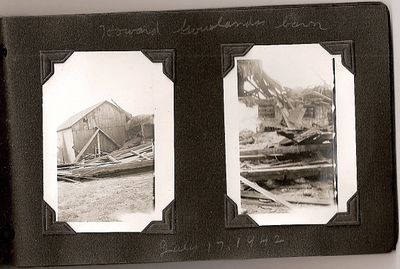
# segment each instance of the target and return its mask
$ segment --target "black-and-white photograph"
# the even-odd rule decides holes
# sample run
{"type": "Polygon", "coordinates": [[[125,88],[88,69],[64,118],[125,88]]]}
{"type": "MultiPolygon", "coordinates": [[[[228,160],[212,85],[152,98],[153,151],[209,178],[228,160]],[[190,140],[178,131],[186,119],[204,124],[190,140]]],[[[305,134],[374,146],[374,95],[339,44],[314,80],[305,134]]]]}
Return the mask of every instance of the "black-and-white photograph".
{"type": "MultiPolygon", "coordinates": [[[[341,65],[340,58],[330,55],[320,44],[306,44],[304,45],[279,45],[254,47],[245,57],[237,57],[235,69],[225,78],[225,113],[228,189],[228,194],[235,198],[241,214],[248,214],[262,225],[325,223],[338,211],[337,148],[336,115],[337,66],[341,65]]],[[[345,72],[341,66],[340,73],[345,72]]],[[[355,191],[349,188],[348,192],[355,191]]]]}
{"type": "Polygon", "coordinates": [[[45,172],[48,176],[45,182],[45,199],[56,202],[57,221],[72,223],[73,229],[87,231],[139,231],[152,220],[162,220],[161,211],[173,198],[173,83],[163,74],[161,64],[153,63],[140,52],[74,52],[65,63],[55,65],[54,75],[43,86],[44,149],[47,154],[44,164],[45,172]],[[91,230],[87,223],[99,224],[91,230]],[[107,228],[107,223],[113,224],[107,228]]]}
{"type": "Polygon", "coordinates": [[[335,194],[334,143],[335,134],[333,96],[334,91],[332,62],[326,62],[327,67],[331,67],[331,76],[325,76],[314,71],[319,77],[319,81],[308,79],[305,75],[298,77],[298,81],[285,71],[280,77],[282,82],[276,80],[270,75],[260,59],[253,60],[238,60],[238,92],[241,116],[239,126],[240,164],[242,209],[247,213],[286,213],[295,207],[321,207],[335,205],[335,194]]]}
{"type": "Polygon", "coordinates": [[[122,108],[117,103],[105,100],[73,115],[59,126],[57,130],[58,142],[57,151],[57,171],[59,202],[58,221],[118,221],[118,210],[125,210],[133,213],[138,212],[150,212],[154,210],[154,124],[153,119],[155,114],[145,114],[133,115],[122,108]]]}

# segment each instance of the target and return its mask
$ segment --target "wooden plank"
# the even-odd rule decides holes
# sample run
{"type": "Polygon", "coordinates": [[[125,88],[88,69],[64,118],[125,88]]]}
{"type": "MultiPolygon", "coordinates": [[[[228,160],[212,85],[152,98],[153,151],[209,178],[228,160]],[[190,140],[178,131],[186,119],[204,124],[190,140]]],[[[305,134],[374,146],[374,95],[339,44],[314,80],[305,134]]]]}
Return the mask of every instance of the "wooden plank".
{"type": "Polygon", "coordinates": [[[272,193],[264,189],[254,182],[252,182],[242,176],[240,176],[240,181],[246,185],[257,191],[262,194],[269,199],[281,204],[291,209],[293,208],[293,206],[285,200],[278,197],[272,193]]]}
{"type": "Polygon", "coordinates": [[[143,154],[135,151],[133,150],[130,151],[130,152],[147,160],[150,160],[150,158],[149,158],[143,154]]]}
{"type": "Polygon", "coordinates": [[[90,181],[102,179],[100,178],[93,177],[81,176],[76,176],[68,175],[68,178],[71,179],[76,180],[80,182],[85,181],[90,181]]]}
{"type": "Polygon", "coordinates": [[[113,138],[100,128],[97,127],[100,132],[104,135],[114,144],[119,148],[121,148],[121,145],[114,140],[113,138]]]}
{"type": "Polygon", "coordinates": [[[150,149],[152,147],[151,143],[145,143],[147,144],[142,144],[134,147],[126,148],[114,151],[111,153],[109,154],[116,158],[122,155],[130,152],[130,150],[135,150],[133,151],[141,152],[145,150],[150,149]]]}
{"type": "MultiPolygon", "coordinates": [[[[327,200],[319,200],[311,198],[305,198],[301,200],[287,199],[286,200],[286,201],[292,204],[304,204],[315,205],[328,206],[333,204],[333,203],[327,200]]],[[[253,193],[241,193],[241,197],[243,198],[254,199],[265,199],[265,197],[256,193],[252,194],[253,193]]]]}
{"type": "Polygon", "coordinates": [[[67,164],[57,164],[57,168],[60,169],[65,168],[69,168],[74,166],[78,166],[77,165],[76,163],[71,163],[67,164]]]}
{"type": "Polygon", "coordinates": [[[282,115],[288,127],[288,128],[293,129],[294,129],[298,126],[295,126],[289,119],[289,114],[288,110],[284,107],[282,107],[281,109],[280,107],[281,113],[282,115]]]}
{"type": "Polygon", "coordinates": [[[96,167],[88,168],[83,168],[72,172],[74,176],[81,177],[81,176],[88,177],[103,177],[110,176],[118,174],[132,174],[144,172],[153,171],[154,169],[154,164],[153,160],[144,160],[142,161],[138,161],[126,163],[121,163],[106,165],[101,165],[96,167]]]}
{"type": "Polygon", "coordinates": [[[128,151],[122,154],[118,154],[118,156],[113,156],[119,160],[122,159],[134,156],[139,156],[135,154],[130,151],[132,150],[138,153],[144,153],[150,150],[152,150],[152,146],[151,145],[144,148],[137,150],[132,149],[128,149],[128,151]]]}
{"type": "Polygon", "coordinates": [[[262,169],[246,169],[242,170],[240,174],[245,177],[251,177],[255,181],[261,181],[269,179],[295,179],[295,178],[312,176],[321,175],[327,175],[333,172],[333,164],[319,164],[315,165],[310,165],[290,167],[274,167],[262,169]]]}
{"type": "Polygon", "coordinates": [[[62,179],[61,180],[70,182],[75,183],[81,183],[79,182],[74,180],[66,177],[58,176],[57,177],[58,179],[62,179]]]}
{"type": "Polygon", "coordinates": [[[302,107],[298,107],[289,111],[289,118],[288,116],[289,121],[293,122],[296,126],[302,126],[302,120],[306,111],[306,108],[302,107]]]}
{"type": "Polygon", "coordinates": [[[252,160],[256,160],[265,158],[266,156],[262,154],[257,154],[255,155],[241,155],[240,157],[240,161],[252,160]]]}
{"type": "Polygon", "coordinates": [[[329,97],[320,93],[315,91],[310,91],[312,92],[308,93],[319,97],[323,99],[328,102],[329,102],[330,105],[332,105],[332,99],[329,97]]]}
{"type": "Polygon", "coordinates": [[[106,155],[105,157],[111,161],[116,163],[121,162],[119,161],[110,155],[106,155]]]}
{"type": "Polygon", "coordinates": [[[241,156],[254,155],[267,155],[274,156],[272,155],[291,154],[295,154],[307,152],[324,151],[326,151],[333,150],[333,146],[330,142],[326,144],[316,144],[302,145],[284,146],[269,148],[259,149],[241,150],[240,153],[241,156]]]}
{"type": "Polygon", "coordinates": [[[90,138],[84,146],[76,157],[74,161],[74,162],[78,162],[81,157],[85,152],[89,146],[92,142],[99,132],[99,130],[98,128],[95,132],[90,138]]]}

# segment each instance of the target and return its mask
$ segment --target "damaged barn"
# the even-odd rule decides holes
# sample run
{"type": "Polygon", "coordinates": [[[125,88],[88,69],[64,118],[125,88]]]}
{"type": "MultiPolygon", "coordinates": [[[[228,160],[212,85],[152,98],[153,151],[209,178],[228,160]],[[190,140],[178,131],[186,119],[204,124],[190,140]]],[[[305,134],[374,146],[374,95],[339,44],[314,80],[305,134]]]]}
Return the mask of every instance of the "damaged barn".
{"type": "Polygon", "coordinates": [[[248,213],[288,213],[293,207],[330,206],[335,203],[335,138],[334,115],[334,88],[325,83],[306,88],[299,88],[293,89],[283,86],[264,71],[260,60],[238,60],[238,94],[241,113],[241,118],[239,123],[240,165],[242,209],[248,213]]]}
{"type": "Polygon", "coordinates": [[[75,114],[60,125],[57,131],[58,139],[58,155],[57,178],[59,182],[59,219],[67,221],[114,221],[118,219],[116,202],[122,208],[128,208],[133,212],[150,212],[154,210],[155,196],[154,169],[154,115],[143,114],[134,116],[124,110],[114,102],[104,101],[75,114]],[[104,187],[109,189],[106,195],[113,197],[115,202],[103,204],[97,211],[87,211],[87,205],[83,202],[78,203],[74,201],[86,201],[88,193],[101,200],[105,200],[104,187]]]}

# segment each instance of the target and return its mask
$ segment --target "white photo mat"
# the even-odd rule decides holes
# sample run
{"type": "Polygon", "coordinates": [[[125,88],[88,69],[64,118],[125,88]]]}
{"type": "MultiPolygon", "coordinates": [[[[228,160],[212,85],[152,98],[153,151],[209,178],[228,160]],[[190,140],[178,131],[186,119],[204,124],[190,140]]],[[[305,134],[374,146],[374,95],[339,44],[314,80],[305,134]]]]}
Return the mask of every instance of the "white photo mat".
{"type": "MultiPolygon", "coordinates": [[[[92,81],[83,79],[80,88],[76,90],[77,85],[73,78],[78,77],[81,71],[79,67],[82,63],[81,56],[95,59],[98,55],[100,60],[95,64],[106,65],[106,74],[94,74],[98,79],[104,80],[111,85],[122,76],[123,80],[130,81],[132,87],[125,89],[119,93],[121,99],[138,98],[141,94],[142,85],[146,85],[147,92],[153,96],[141,96],[139,102],[149,98],[153,98],[154,108],[154,144],[155,207],[153,213],[132,213],[124,215],[123,220],[116,222],[67,222],[75,232],[80,233],[136,232],[141,232],[151,221],[161,221],[163,209],[167,207],[174,199],[174,84],[163,72],[163,63],[152,63],[141,51],[99,51],[97,52],[74,52],[65,63],[54,65],[54,74],[43,86],[43,180],[44,200],[55,211],[57,217],[58,207],[57,166],[57,128],[58,124],[56,115],[59,108],[55,100],[62,99],[75,94],[73,99],[85,95],[91,94],[94,100],[92,104],[96,103],[95,97],[98,89],[91,86],[92,81]],[[135,86],[135,80],[140,80],[141,84],[135,86]],[[118,62],[114,59],[122,59],[118,62]]],[[[111,88],[109,98],[113,97],[116,90],[111,88]]],[[[92,70],[86,70],[89,74],[92,70]]]]}
{"type": "Polygon", "coordinates": [[[356,146],[355,111],[354,75],[344,67],[341,61],[341,55],[331,55],[320,44],[301,44],[297,45],[261,45],[253,46],[245,56],[235,57],[235,66],[225,77],[223,81],[224,95],[225,134],[226,156],[226,170],[227,194],[236,204],[238,208],[238,214],[242,214],[240,186],[239,120],[239,116],[237,60],[268,58],[268,55],[285,52],[289,52],[286,57],[292,57],[291,61],[295,62],[298,55],[300,59],[308,56],[308,62],[303,62],[305,68],[311,66],[316,57],[322,58],[332,65],[332,59],[335,58],[335,69],[336,91],[335,95],[336,111],[336,133],[337,143],[336,147],[337,153],[336,167],[337,179],[337,205],[316,209],[295,209],[288,213],[276,213],[248,214],[258,225],[322,224],[326,224],[337,212],[347,212],[347,201],[357,192],[356,146]]]}

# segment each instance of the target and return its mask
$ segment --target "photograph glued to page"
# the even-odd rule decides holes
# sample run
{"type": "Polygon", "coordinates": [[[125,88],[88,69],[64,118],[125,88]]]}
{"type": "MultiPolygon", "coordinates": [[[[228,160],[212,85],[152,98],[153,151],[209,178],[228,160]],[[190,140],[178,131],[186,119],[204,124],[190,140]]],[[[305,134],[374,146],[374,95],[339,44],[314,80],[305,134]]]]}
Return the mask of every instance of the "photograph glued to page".
{"type": "Polygon", "coordinates": [[[316,224],[327,224],[338,212],[346,212],[348,200],[357,192],[355,143],[354,75],[342,64],[340,55],[332,55],[319,44],[302,44],[300,45],[277,45],[253,46],[245,56],[235,57],[235,66],[224,79],[225,128],[227,175],[227,194],[238,206],[238,214],[247,215],[259,225],[316,224]]]}
{"type": "Polygon", "coordinates": [[[43,85],[44,183],[44,200],[56,213],[57,222],[66,222],[76,232],[141,232],[152,221],[162,221],[162,211],[174,198],[174,133],[173,110],[173,83],[163,74],[162,63],[152,63],[141,51],[113,52],[73,52],[65,62],[54,65],[54,75],[43,85]]]}

